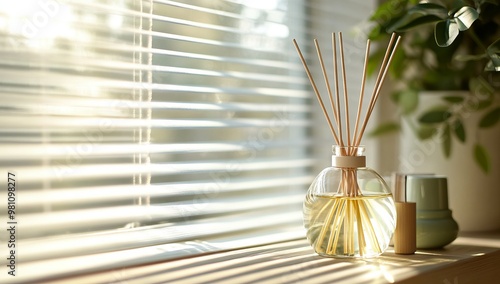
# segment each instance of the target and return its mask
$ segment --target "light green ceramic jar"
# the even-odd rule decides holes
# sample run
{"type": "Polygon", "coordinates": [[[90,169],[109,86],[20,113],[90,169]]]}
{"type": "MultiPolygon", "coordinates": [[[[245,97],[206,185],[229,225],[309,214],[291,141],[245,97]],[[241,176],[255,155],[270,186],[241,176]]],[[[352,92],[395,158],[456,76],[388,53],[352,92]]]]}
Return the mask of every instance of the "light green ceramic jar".
{"type": "Polygon", "coordinates": [[[416,217],[417,219],[417,248],[422,249],[440,248],[449,244],[456,239],[459,230],[457,222],[452,218],[452,212],[448,207],[448,194],[447,181],[446,177],[433,175],[416,175],[414,176],[407,176],[406,185],[406,200],[410,202],[415,202],[417,211],[416,217]]]}

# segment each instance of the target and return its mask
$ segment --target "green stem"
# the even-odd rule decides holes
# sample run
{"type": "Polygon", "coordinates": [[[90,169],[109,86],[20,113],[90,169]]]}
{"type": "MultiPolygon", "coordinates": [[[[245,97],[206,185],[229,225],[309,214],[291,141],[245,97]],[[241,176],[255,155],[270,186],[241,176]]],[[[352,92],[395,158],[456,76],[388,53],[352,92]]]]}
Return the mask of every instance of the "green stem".
{"type": "Polygon", "coordinates": [[[482,49],[486,52],[487,48],[484,46],[482,42],[478,37],[473,28],[470,28],[467,30],[474,42],[482,49]]]}

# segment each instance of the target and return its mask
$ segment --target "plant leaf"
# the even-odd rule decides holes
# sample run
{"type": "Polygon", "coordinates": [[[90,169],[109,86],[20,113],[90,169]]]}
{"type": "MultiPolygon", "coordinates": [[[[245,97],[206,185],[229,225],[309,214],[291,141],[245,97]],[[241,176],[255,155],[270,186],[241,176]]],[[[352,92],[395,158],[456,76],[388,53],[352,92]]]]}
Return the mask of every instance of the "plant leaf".
{"type": "MultiPolygon", "coordinates": [[[[379,62],[382,62],[385,52],[385,50],[381,49],[379,49],[371,55],[370,54],[370,59],[368,62],[367,71],[367,75],[370,76],[374,74],[375,74],[376,70],[377,72],[379,67],[379,62]]],[[[390,68],[392,67],[391,65],[390,68]]]]}
{"type": "MultiPolygon", "coordinates": [[[[391,33],[395,31],[405,31],[412,28],[422,25],[439,21],[447,18],[447,8],[438,4],[430,3],[421,3],[416,5],[404,12],[400,18],[388,24],[387,28],[387,32],[391,33]]],[[[382,15],[387,18],[387,12],[389,12],[389,15],[395,13],[395,8],[399,8],[392,5],[385,8],[386,15],[382,15]]]]}
{"type": "Polygon", "coordinates": [[[453,15],[457,23],[460,31],[464,31],[470,28],[474,22],[476,20],[479,18],[479,14],[475,8],[469,6],[465,6],[461,8],[453,15]]]}
{"type": "Polygon", "coordinates": [[[403,114],[409,114],[416,110],[419,100],[418,91],[413,89],[409,89],[401,92],[398,96],[398,105],[399,105],[401,109],[403,114]]]}
{"type": "Polygon", "coordinates": [[[385,134],[396,132],[400,130],[400,126],[398,123],[394,122],[386,122],[379,125],[373,130],[369,133],[369,136],[373,137],[378,136],[385,134]]]}
{"type": "Polygon", "coordinates": [[[408,10],[406,14],[416,14],[429,15],[433,15],[439,17],[440,19],[444,19],[447,18],[448,14],[448,10],[446,7],[439,4],[433,3],[417,3],[422,1],[418,0],[417,0],[415,5],[409,9],[408,10]]]}
{"type": "Polygon", "coordinates": [[[429,124],[436,123],[440,123],[446,121],[450,116],[451,118],[451,114],[449,111],[443,110],[430,110],[420,116],[419,121],[420,123],[429,124]]]}
{"type": "Polygon", "coordinates": [[[491,165],[488,153],[485,148],[481,145],[479,144],[475,144],[474,151],[474,157],[476,162],[485,173],[489,173],[491,166],[491,165]]]}
{"type": "Polygon", "coordinates": [[[466,134],[464,126],[461,120],[459,119],[458,119],[454,122],[453,127],[454,132],[455,136],[458,138],[459,142],[460,140],[463,144],[466,140],[466,134]]]}
{"type": "Polygon", "coordinates": [[[500,51],[500,39],[498,39],[494,42],[489,46],[488,45],[487,52],[490,53],[499,53],[500,51]]]}
{"type": "Polygon", "coordinates": [[[495,65],[494,60],[490,60],[486,65],[484,71],[494,71],[499,72],[500,70],[500,65],[495,65]]]}
{"type": "Polygon", "coordinates": [[[487,53],[490,59],[486,66],[485,71],[500,71],[500,39],[498,39],[490,45],[487,49],[487,53]]]}
{"type": "Polygon", "coordinates": [[[469,112],[474,112],[485,109],[489,107],[493,104],[494,100],[494,89],[487,81],[480,77],[476,78],[471,78],[469,81],[469,87],[470,93],[472,97],[465,101],[466,111],[469,112]]]}
{"type": "Polygon", "coordinates": [[[479,127],[484,128],[486,128],[494,126],[500,119],[500,107],[497,107],[484,115],[481,119],[479,123],[479,127]]]}
{"type": "Polygon", "coordinates": [[[442,147],[443,153],[446,158],[449,158],[451,153],[451,136],[450,127],[447,123],[442,134],[442,147]]]}
{"type": "Polygon", "coordinates": [[[442,20],[443,19],[435,15],[423,15],[411,14],[409,15],[404,17],[400,19],[400,20],[389,26],[386,29],[388,33],[397,32],[403,32],[421,25],[437,22],[442,20]]]}
{"type": "Polygon", "coordinates": [[[474,96],[481,98],[485,98],[489,100],[491,99],[494,94],[495,90],[484,78],[480,77],[475,77],[477,78],[471,78],[469,81],[469,89],[474,96]]]}
{"type": "Polygon", "coordinates": [[[454,60],[463,62],[468,61],[475,61],[482,60],[486,58],[488,58],[486,54],[468,55],[470,54],[459,54],[453,57],[454,60]]]}
{"type": "Polygon", "coordinates": [[[436,134],[437,130],[435,127],[433,127],[422,125],[417,131],[417,137],[421,140],[425,140],[430,138],[436,134]]]}
{"type": "Polygon", "coordinates": [[[479,101],[479,102],[476,106],[475,110],[477,111],[480,110],[485,109],[491,106],[493,102],[493,100],[485,100],[483,101],[479,101]]]}
{"type": "Polygon", "coordinates": [[[385,1],[378,6],[378,7],[371,16],[370,19],[372,21],[385,20],[389,17],[387,16],[393,14],[395,9],[402,9],[407,4],[407,0],[392,0],[388,1],[385,1]]]}
{"type": "Polygon", "coordinates": [[[435,40],[438,46],[442,47],[446,47],[451,45],[456,38],[458,37],[459,33],[459,29],[458,25],[455,20],[451,19],[446,19],[448,20],[441,21],[436,24],[435,29],[435,40]]]}
{"type": "MultiPolygon", "coordinates": [[[[390,73],[393,78],[401,78],[401,77],[404,73],[404,71],[407,67],[408,63],[407,56],[403,48],[401,48],[396,50],[393,54],[393,59],[391,63],[390,69],[390,73]]],[[[381,59],[379,62],[383,61],[381,59]]]]}
{"type": "Polygon", "coordinates": [[[464,97],[458,96],[445,96],[447,97],[443,97],[443,101],[444,100],[450,103],[462,103],[464,101],[464,97]]]}
{"type": "Polygon", "coordinates": [[[446,7],[443,6],[435,3],[419,3],[419,4],[415,6],[411,9],[409,10],[418,11],[426,11],[429,13],[431,12],[436,13],[440,13],[445,15],[447,14],[447,10],[446,7]]]}

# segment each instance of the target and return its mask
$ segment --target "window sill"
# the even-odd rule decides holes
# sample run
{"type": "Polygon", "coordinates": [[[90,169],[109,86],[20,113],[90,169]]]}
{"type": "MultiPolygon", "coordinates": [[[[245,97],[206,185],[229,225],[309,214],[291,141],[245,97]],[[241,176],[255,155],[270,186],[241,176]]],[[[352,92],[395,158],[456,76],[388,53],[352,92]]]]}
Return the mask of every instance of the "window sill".
{"type": "Polygon", "coordinates": [[[117,283],[265,283],[291,283],[295,282],[312,283],[376,283],[437,283],[441,284],[470,283],[491,283],[496,277],[497,270],[500,265],[500,232],[487,234],[462,234],[455,242],[441,250],[421,250],[413,255],[395,255],[391,248],[379,258],[366,260],[342,260],[319,257],[314,253],[305,240],[299,240],[199,256],[172,261],[160,262],[148,265],[124,268],[116,270],[81,276],[61,279],[61,283],[117,283]]]}

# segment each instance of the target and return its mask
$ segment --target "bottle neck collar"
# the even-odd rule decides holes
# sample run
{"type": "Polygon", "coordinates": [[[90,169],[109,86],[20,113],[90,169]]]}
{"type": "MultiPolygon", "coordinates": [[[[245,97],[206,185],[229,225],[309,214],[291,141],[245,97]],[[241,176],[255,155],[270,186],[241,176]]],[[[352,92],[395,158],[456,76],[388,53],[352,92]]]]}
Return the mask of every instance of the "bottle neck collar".
{"type": "Polygon", "coordinates": [[[359,168],[366,167],[366,157],[364,156],[340,156],[332,155],[332,165],[333,167],[342,168],[359,168]]]}

